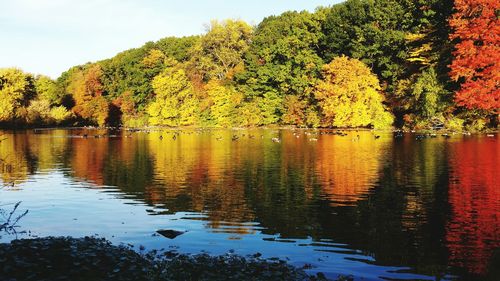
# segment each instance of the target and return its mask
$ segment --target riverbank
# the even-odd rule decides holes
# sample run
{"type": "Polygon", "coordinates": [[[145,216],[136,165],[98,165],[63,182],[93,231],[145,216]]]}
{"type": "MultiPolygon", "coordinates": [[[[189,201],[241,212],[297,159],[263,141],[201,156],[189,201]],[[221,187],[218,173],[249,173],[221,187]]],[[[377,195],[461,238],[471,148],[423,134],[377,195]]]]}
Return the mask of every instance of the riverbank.
{"type": "Polygon", "coordinates": [[[89,237],[82,238],[60,237],[50,237],[46,238],[15,240],[8,244],[0,244],[0,272],[1,280],[74,280],[90,281],[95,280],[141,281],[194,280],[321,280],[328,280],[320,274],[313,276],[307,274],[301,269],[292,266],[281,260],[263,259],[258,255],[243,257],[231,254],[220,256],[210,256],[206,254],[192,255],[186,255],[171,251],[160,253],[153,252],[145,253],[138,253],[128,246],[122,245],[116,246],[104,239],[89,237]]]}
{"type": "Polygon", "coordinates": [[[290,125],[272,124],[261,126],[238,127],[204,126],[141,126],[137,127],[117,126],[101,126],[103,127],[88,125],[60,125],[56,126],[52,125],[21,125],[0,123],[0,130],[12,131],[23,130],[32,130],[35,132],[39,132],[53,130],[102,130],[123,131],[144,132],[164,130],[249,130],[253,129],[298,130],[353,131],[366,131],[389,132],[422,133],[435,133],[440,134],[444,133],[465,134],[498,133],[499,127],[486,127],[479,130],[471,129],[471,130],[452,128],[441,127],[437,128],[425,128],[413,129],[397,127],[393,127],[384,129],[375,129],[368,127],[310,127],[290,125]]]}

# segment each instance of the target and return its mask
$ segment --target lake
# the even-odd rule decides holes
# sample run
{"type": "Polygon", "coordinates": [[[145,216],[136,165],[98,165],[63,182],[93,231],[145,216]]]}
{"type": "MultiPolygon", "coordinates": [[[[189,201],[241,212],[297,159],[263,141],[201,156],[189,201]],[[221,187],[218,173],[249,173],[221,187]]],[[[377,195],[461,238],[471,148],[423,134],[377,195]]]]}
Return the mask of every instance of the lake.
{"type": "Polygon", "coordinates": [[[265,257],[279,257],[310,272],[322,272],[332,278],[342,274],[365,280],[390,279],[432,280],[439,279],[498,277],[500,264],[500,185],[498,180],[500,163],[500,143],[497,135],[454,135],[420,139],[410,132],[396,138],[391,132],[349,131],[342,135],[326,130],[251,129],[247,130],[199,130],[195,129],[136,131],[83,129],[3,131],[0,144],[0,177],[4,186],[0,191],[0,205],[7,210],[17,201],[22,201],[18,212],[28,209],[29,213],[20,221],[17,235],[0,233],[0,241],[6,242],[16,238],[97,235],[116,243],[130,243],[137,248],[176,250],[183,253],[199,253],[222,254],[231,251],[243,255],[260,253],[265,257]],[[175,230],[185,232],[173,239],[159,235],[156,230],[175,230]]]}

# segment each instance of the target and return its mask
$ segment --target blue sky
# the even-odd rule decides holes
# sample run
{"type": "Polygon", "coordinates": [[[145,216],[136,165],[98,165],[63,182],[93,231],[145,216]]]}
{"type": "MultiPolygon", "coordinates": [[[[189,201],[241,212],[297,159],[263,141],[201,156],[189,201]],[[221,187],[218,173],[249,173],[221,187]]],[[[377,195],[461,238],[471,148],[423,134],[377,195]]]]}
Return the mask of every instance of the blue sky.
{"type": "Polygon", "coordinates": [[[252,24],[257,24],[266,16],[279,14],[289,10],[305,10],[314,11],[317,6],[328,6],[341,1],[337,0],[210,0],[205,1],[187,0],[180,1],[158,0],[0,0],[0,67],[17,67],[36,74],[45,74],[55,78],[72,66],[111,57],[120,51],[139,46],[148,41],[154,41],[167,36],[182,36],[204,33],[204,25],[215,19],[233,18],[242,19],[252,24]]]}

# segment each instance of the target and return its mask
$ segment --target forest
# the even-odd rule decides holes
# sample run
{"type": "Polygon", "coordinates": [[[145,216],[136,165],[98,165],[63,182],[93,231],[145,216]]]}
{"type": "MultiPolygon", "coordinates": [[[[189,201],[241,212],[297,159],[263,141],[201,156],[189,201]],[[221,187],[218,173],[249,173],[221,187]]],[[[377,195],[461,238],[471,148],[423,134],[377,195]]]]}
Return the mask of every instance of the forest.
{"type": "Polygon", "coordinates": [[[500,1],[488,0],[349,0],[329,7],[319,7],[313,12],[290,12],[268,17],[254,27],[237,18],[211,22],[203,35],[178,38],[169,37],[122,52],[109,59],[72,67],[55,80],[43,75],[34,75],[15,68],[0,69],[0,127],[49,126],[114,126],[137,127],[148,126],[249,127],[275,125],[306,127],[373,128],[378,129],[399,128],[417,130],[443,128],[454,131],[475,131],[496,128],[499,120],[500,92],[500,1]]]}

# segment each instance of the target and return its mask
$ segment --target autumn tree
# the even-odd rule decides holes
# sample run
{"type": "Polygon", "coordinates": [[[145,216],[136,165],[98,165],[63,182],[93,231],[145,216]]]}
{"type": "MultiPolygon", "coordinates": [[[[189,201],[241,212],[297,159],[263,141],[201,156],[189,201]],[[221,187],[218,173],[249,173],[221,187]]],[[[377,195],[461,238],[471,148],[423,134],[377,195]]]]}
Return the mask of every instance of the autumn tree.
{"type": "Polygon", "coordinates": [[[168,68],[153,79],[152,86],[156,95],[154,101],[148,106],[147,111],[149,118],[149,124],[154,125],[178,126],[187,125],[192,125],[196,123],[199,112],[199,101],[194,95],[193,88],[184,70],[176,66],[168,68]]]}
{"type": "Polygon", "coordinates": [[[247,127],[251,127],[258,126],[263,124],[262,117],[259,106],[256,101],[252,101],[250,102],[245,102],[239,107],[237,112],[238,114],[236,118],[236,122],[241,126],[247,127]]]}
{"type": "Polygon", "coordinates": [[[42,99],[35,99],[37,100],[32,100],[26,110],[26,122],[29,124],[34,124],[39,125],[45,123],[50,123],[50,104],[48,100],[42,99]]]}
{"type": "Polygon", "coordinates": [[[65,108],[65,107],[61,105],[62,106],[56,106],[51,108],[49,113],[50,121],[53,124],[59,125],[70,120],[74,117],[73,113],[65,108]]]}
{"type": "Polygon", "coordinates": [[[238,105],[242,102],[243,96],[232,86],[224,85],[220,82],[216,80],[211,80],[206,86],[206,90],[208,98],[210,104],[209,108],[210,112],[210,118],[213,125],[223,127],[230,127],[234,125],[236,120],[237,110],[238,105]]]}
{"type": "Polygon", "coordinates": [[[144,112],[147,105],[153,98],[152,79],[162,72],[168,65],[163,64],[163,58],[173,58],[181,63],[187,62],[190,58],[190,49],[200,40],[200,36],[190,36],[179,38],[171,37],[163,38],[156,42],[148,42],[139,48],[135,48],[124,51],[109,59],[98,62],[103,71],[102,83],[109,99],[112,100],[119,98],[123,93],[128,91],[132,93],[136,107],[139,112],[144,112]]]}
{"type": "Polygon", "coordinates": [[[117,98],[113,100],[110,112],[110,117],[115,124],[120,124],[126,126],[133,127],[143,125],[147,123],[144,114],[139,113],[134,99],[133,93],[130,91],[126,91],[117,98]]]}
{"type": "Polygon", "coordinates": [[[207,29],[207,33],[201,39],[192,49],[192,62],[197,70],[201,73],[205,80],[216,79],[231,79],[235,72],[238,72],[243,66],[243,54],[248,50],[251,37],[253,32],[253,28],[245,22],[240,20],[233,20],[229,19],[221,22],[213,20],[207,29]]]}
{"type": "Polygon", "coordinates": [[[101,126],[105,125],[109,113],[108,102],[103,95],[104,91],[104,87],[101,80],[103,73],[101,68],[97,63],[88,67],[87,69],[74,72],[69,83],[67,90],[73,97],[75,104],[72,110],[74,114],[89,122],[97,124],[101,126]]]}
{"type": "Polygon", "coordinates": [[[8,68],[4,69],[0,69],[0,122],[8,122],[13,121],[18,118],[23,117],[24,108],[35,95],[34,79],[31,74],[27,74],[18,69],[12,68],[8,68]]]}
{"type": "Polygon", "coordinates": [[[456,41],[455,50],[453,53],[454,58],[451,64],[451,70],[450,75],[452,79],[461,82],[461,87],[454,97],[457,104],[470,109],[482,109],[493,113],[498,114],[500,107],[500,12],[500,2],[495,0],[455,0],[455,12],[451,17],[449,22],[453,30],[450,38],[456,41]]]}
{"type": "Polygon", "coordinates": [[[334,59],[328,64],[323,67],[323,79],[317,84],[316,89],[315,96],[324,115],[328,121],[326,125],[332,125],[336,127],[362,127],[371,125],[376,128],[382,128],[391,126],[393,119],[392,114],[386,110],[383,104],[384,97],[380,92],[379,80],[364,63],[358,60],[343,56],[334,59]]]}
{"type": "Polygon", "coordinates": [[[288,124],[301,125],[305,124],[305,112],[308,105],[306,101],[302,100],[296,95],[289,95],[284,98],[284,106],[286,109],[286,111],[282,117],[283,124],[288,124]]]}

